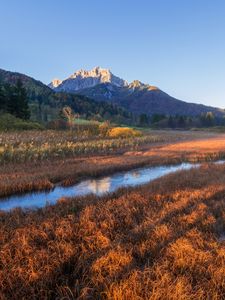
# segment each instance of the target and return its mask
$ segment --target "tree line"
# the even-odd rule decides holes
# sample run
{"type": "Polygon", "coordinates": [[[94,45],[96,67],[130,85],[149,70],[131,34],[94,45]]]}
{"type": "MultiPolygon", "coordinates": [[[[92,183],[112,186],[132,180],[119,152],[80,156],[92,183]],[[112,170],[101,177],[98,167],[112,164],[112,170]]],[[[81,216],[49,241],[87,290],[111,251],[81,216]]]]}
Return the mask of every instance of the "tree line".
{"type": "Polygon", "coordinates": [[[32,119],[47,123],[50,117],[50,121],[58,118],[58,114],[64,106],[70,106],[75,112],[80,114],[84,119],[95,119],[99,121],[105,120],[109,120],[119,124],[120,123],[145,127],[164,128],[180,128],[187,129],[197,127],[202,127],[225,126],[225,118],[217,117],[211,112],[207,112],[197,116],[188,116],[176,115],[174,116],[162,114],[154,114],[150,116],[146,114],[141,114],[140,116],[136,116],[129,112],[111,103],[103,102],[97,102],[84,96],[59,93],[53,93],[47,96],[40,97],[34,96],[34,100],[30,95],[28,96],[25,87],[20,79],[13,85],[0,83],[0,113],[8,113],[16,117],[27,121],[31,115],[30,108],[32,112],[32,119]],[[30,105],[28,105],[28,99],[31,101],[30,105]]]}
{"type": "Polygon", "coordinates": [[[177,128],[188,129],[192,128],[197,127],[197,128],[202,127],[225,126],[225,118],[215,116],[212,112],[207,112],[205,113],[200,114],[202,115],[194,116],[188,116],[176,115],[174,116],[162,114],[154,114],[151,116],[149,116],[145,114],[141,114],[139,117],[139,125],[145,127],[166,128],[170,128],[174,129],[177,128]]]}
{"type": "Polygon", "coordinates": [[[3,113],[8,113],[15,116],[16,117],[21,119],[28,120],[30,117],[30,112],[28,103],[28,99],[26,89],[25,89],[21,80],[18,80],[15,85],[5,84],[1,84],[0,82],[0,112],[3,113]]]}

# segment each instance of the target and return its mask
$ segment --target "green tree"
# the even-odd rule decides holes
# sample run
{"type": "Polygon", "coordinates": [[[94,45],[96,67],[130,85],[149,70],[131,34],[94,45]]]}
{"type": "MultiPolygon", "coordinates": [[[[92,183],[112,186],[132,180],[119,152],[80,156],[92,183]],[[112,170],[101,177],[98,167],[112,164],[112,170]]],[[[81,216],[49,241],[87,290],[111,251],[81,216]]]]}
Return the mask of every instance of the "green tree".
{"type": "Polygon", "coordinates": [[[143,113],[143,114],[140,115],[139,120],[139,124],[142,126],[147,126],[149,124],[149,120],[148,115],[143,113]]]}
{"type": "Polygon", "coordinates": [[[15,116],[17,116],[17,112],[19,109],[19,108],[15,91],[15,87],[12,86],[8,84],[6,84],[4,88],[5,88],[5,95],[6,107],[5,111],[15,116]]]}
{"type": "Polygon", "coordinates": [[[0,84],[0,111],[5,111],[6,109],[6,96],[4,90],[3,85],[0,84]]]}
{"type": "Polygon", "coordinates": [[[168,127],[170,128],[174,128],[175,126],[174,117],[170,115],[168,119],[168,127]]]}
{"type": "Polygon", "coordinates": [[[178,127],[181,128],[185,128],[186,125],[185,118],[184,116],[179,116],[178,119],[178,127]]]}
{"type": "Polygon", "coordinates": [[[162,114],[153,114],[151,118],[151,122],[154,124],[155,123],[157,123],[164,119],[166,119],[166,115],[162,114]]]}
{"type": "Polygon", "coordinates": [[[15,113],[15,114],[18,118],[25,119],[29,119],[30,117],[30,113],[27,96],[26,90],[23,86],[23,84],[21,80],[18,80],[14,89],[15,93],[16,101],[16,106],[17,110],[15,113]]]}

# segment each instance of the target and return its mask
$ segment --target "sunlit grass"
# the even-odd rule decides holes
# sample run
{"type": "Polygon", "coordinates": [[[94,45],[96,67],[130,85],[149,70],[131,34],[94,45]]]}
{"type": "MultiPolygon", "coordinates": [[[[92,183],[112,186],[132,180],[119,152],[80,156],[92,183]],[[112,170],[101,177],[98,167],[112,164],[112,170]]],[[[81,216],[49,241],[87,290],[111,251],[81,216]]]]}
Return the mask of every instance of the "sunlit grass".
{"type": "Polygon", "coordinates": [[[173,299],[223,299],[225,291],[225,243],[219,239],[225,233],[225,165],[205,165],[200,168],[169,175],[143,187],[121,190],[112,195],[101,198],[90,196],[73,200],[62,199],[57,205],[34,212],[24,213],[19,209],[7,214],[2,212],[0,222],[0,246],[1,250],[0,263],[0,299],[30,299],[34,298],[45,299],[65,297],[69,299],[173,299]]]}
{"type": "Polygon", "coordinates": [[[0,134],[0,164],[11,162],[18,163],[28,161],[37,161],[55,158],[67,158],[73,156],[83,156],[103,154],[111,154],[121,149],[129,149],[134,150],[141,145],[151,143],[162,142],[168,139],[165,137],[155,134],[140,136],[141,135],[129,136],[112,136],[112,138],[99,138],[99,137],[77,138],[75,134],[68,132],[62,132],[44,131],[42,132],[27,132],[27,134],[0,134]]]}

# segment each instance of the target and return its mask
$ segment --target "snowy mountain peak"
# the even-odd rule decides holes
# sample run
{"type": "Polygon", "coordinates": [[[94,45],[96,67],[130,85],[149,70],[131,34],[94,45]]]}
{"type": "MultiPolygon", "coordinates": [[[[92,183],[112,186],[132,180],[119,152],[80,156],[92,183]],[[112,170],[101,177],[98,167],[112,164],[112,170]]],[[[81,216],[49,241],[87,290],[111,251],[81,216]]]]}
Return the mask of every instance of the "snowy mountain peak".
{"type": "Polygon", "coordinates": [[[116,86],[121,87],[127,86],[128,84],[126,81],[112,74],[110,70],[108,69],[104,69],[100,67],[96,67],[91,70],[87,71],[82,69],[77,71],[66,79],[60,82],[55,80],[50,83],[49,86],[50,87],[57,91],[74,92],[84,89],[96,86],[97,85],[103,83],[110,83],[116,86]]]}

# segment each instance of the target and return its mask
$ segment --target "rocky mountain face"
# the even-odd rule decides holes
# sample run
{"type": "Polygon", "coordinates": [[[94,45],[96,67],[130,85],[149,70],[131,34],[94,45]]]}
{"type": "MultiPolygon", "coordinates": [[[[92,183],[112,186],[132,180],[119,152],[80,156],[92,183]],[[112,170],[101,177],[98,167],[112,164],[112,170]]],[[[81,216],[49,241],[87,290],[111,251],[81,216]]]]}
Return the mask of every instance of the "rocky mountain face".
{"type": "Polygon", "coordinates": [[[62,80],[58,79],[53,79],[52,81],[48,86],[52,89],[54,89],[58,87],[62,82],[62,80]]]}
{"type": "Polygon", "coordinates": [[[148,115],[157,114],[194,116],[211,111],[217,116],[223,116],[225,112],[224,110],[199,104],[185,102],[177,99],[171,96],[154,86],[143,83],[137,80],[134,81],[129,84],[124,80],[114,75],[108,70],[97,67],[90,71],[81,70],[75,73],[67,79],[63,81],[53,81],[49,86],[53,88],[56,91],[60,91],[84,95],[97,101],[107,101],[116,104],[137,115],[144,113],[148,115]]]}
{"type": "Polygon", "coordinates": [[[98,67],[96,67],[89,71],[84,70],[80,70],[76,72],[66,79],[64,80],[54,79],[49,85],[49,87],[54,89],[55,91],[60,92],[64,92],[73,93],[79,90],[80,90],[96,86],[96,85],[104,83],[111,83],[111,84],[119,87],[123,87],[127,85],[127,82],[112,74],[109,69],[105,69],[98,67]]]}

